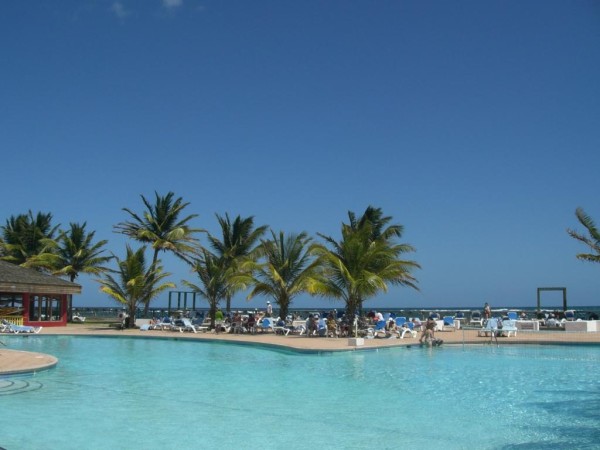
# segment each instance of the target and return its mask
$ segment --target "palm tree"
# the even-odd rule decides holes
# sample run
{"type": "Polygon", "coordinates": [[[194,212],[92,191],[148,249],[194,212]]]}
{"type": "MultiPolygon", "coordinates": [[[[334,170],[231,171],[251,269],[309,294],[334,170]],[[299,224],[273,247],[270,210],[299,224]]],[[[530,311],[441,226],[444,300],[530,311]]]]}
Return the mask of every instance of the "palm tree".
{"type": "Polygon", "coordinates": [[[102,240],[95,243],[93,241],[96,231],[86,232],[87,222],[82,224],[76,223],[71,223],[68,231],[60,231],[58,237],[55,242],[49,245],[52,251],[35,256],[30,260],[32,265],[42,267],[53,272],[53,274],[66,276],[73,283],[80,273],[84,273],[97,275],[107,270],[103,265],[113,258],[109,256],[101,256],[104,251],[103,247],[107,244],[108,240],[102,240]]]}
{"type": "MultiPolygon", "coordinates": [[[[142,200],[146,209],[141,217],[127,208],[122,208],[132,217],[131,221],[121,222],[114,227],[117,232],[124,234],[142,243],[151,244],[153,251],[152,265],[157,264],[159,251],[168,251],[192,265],[191,256],[197,252],[199,244],[194,234],[203,230],[189,227],[188,222],[197,216],[197,213],[180,218],[182,212],[189,203],[184,203],[181,197],[174,200],[174,193],[170,192],[165,196],[161,196],[155,191],[155,204],[153,205],[141,194],[142,200]]],[[[148,306],[146,301],[145,313],[146,315],[148,306]]]]}
{"type": "Polygon", "coordinates": [[[339,242],[331,237],[319,234],[329,246],[315,245],[314,250],[319,257],[323,276],[313,286],[314,292],[324,296],[344,299],[346,306],[346,315],[351,318],[361,309],[364,301],[382,291],[387,291],[389,284],[406,286],[417,289],[416,280],[411,274],[412,269],[421,268],[415,261],[399,259],[403,254],[414,251],[413,247],[407,244],[399,244],[395,242],[395,237],[401,237],[402,229],[400,225],[386,226],[391,219],[382,215],[381,209],[369,207],[360,219],[356,220],[354,213],[348,212],[350,224],[342,224],[342,238],[339,242]]]}
{"type": "Polygon", "coordinates": [[[200,257],[196,259],[192,267],[194,271],[199,277],[201,285],[197,285],[184,280],[183,283],[208,300],[209,306],[209,314],[211,321],[211,328],[215,328],[215,316],[219,302],[229,293],[230,285],[229,281],[230,275],[230,270],[226,266],[223,259],[203,248],[200,252],[200,257]]]}
{"type": "Polygon", "coordinates": [[[272,239],[261,242],[260,253],[265,259],[265,263],[246,263],[246,266],[254,269],[248,274],[239,276],[234,278],[246,285],[254,285],[247,297],[249,300],[258,295],[271,297],[280,309],[280,318],[286,319],[292,301],[297,295],[304,292],[311,292],[311,286],[315,281],[317,262],[312,256],[309,246],[311,240],[305,232],[298,234],[291,234],[287,236],[281,231],[278,236],[271,230],[272,239]]]}
{"type": "Polygon", "coordinates": [[[572,237],[582,242],[589,247],[592,253],[582,253],[575,255],[578,259],[591,262],[600,262],[600,234],[592,218],[586,214],[584,210],[581,207],[577,208],[575,213],[578,220],[586,229],[589,236],[586,236],[570,229],[567,230],[568,234],[572,237]]]}
{"type": "Polygon", "coordinates": [[[159,262],[147,267],[145,256],[145,247],[141,247],[135,251],[126,245],[126,256],[124,260],[115,257],[118,266],[117,270],[106,273],[103,278],[98,280],[101,285],[100,290],[118,302],[126,306],[130,320],[125,322],[127,327],[134,327],[136,311],[139,306],[148,302],[167,289],[175,288],[175,284],[170,282],[161,282],[171,274],[164,272],[159,262]]]}
{"type": "Polygon", "coordinates": [[[31,210],[26,214],[21,214],[17,216],[12,216],[6,221],[6,225],[2,227],[2,259],[18,265],[27,265],[32,258],[48,252],[49,245],[51,245],[59,226],[52,226],[52,214],[39,212],[34,216],[31,210]]]}
{"type": "Polygon", "coordinates": [[[357,220],[355,213],[351,211],[348,212],[349,220],[349,225],[342,224],[343,227],[348,228],[353,231],[357,231],[366,227],[369,227],[370,231],[369,239],[373,241],[381,239],[388,240],[401,237],[403,230],[402,225],[393,224],[386,227],[392,219],[390,216],[383,216],[383,212],[381,208],[376,208],[372,206],[368,206],[362,216],[357,220]]]}
{"type": "MultiPolygon", "coordinates": [[[[72,283],[82,273],[98,275],[108,270],[105,265],[113,257],[101,255],[104,251],[103,247],[107,244],[108,240],[103,240],[93,243],[95,231],[86,232],[87,222],[82,223],[71,223],[68,231],[60,231],[57,240],[50,243],[50,251],[31,258],[29,264],[34,267],[42,267],[57,275],[66,276],[72,283]]],[[[69,295],[68,318],[72,318],[72,297],[69,295]]]]}
{"type": "MultiPolygon", "coordinates": [[[[242,218],[238,215],[232,223],[227,213],[224,218],[217,214],[216,216],[221,228],[222,240],[208,233],[208,237],[211,247],[215,250],[217,257],[222,258],[225,266],[232,269],[230,273],[235,273],[235,267],[238,267],[243,260],[249,258],[253,260],[256,258],[256,245],[268,226],[261,226],[254,229],[254,218],[251,216],[246,218],[242,218]]],[[[230,286],[226,295],[226,311],[229,312],[231,307],[231,298],[236,289],[234,283],[229,283],[230,286]]]]}

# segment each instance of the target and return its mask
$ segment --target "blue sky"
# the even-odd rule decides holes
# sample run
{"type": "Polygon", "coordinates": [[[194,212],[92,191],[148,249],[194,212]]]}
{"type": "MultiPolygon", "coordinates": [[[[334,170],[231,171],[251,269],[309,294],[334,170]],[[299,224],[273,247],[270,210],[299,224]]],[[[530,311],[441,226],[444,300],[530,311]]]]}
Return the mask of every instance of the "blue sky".
{"type": "MultiPolygon", "coordinates": [[[[597,175],[600,164],[600,5],[594,1],[341,1],[67,0],[59,2],[25,1],[0,3],[2,196],[0,221],[29,210],[53,213],[56,223],[86,222],[116,255],[123,256],[126,239],[112,231],[114,225],[128,218],[122,207],[142,212],[141,194],[148,198],[171,191],[190,203],[188,211],[199,215],[193,225],[217,233],[215,213],[248,216],[279,231],[321,233],[337,237],[349,210],[361,214],[368,205],[378,206],[406,229],[402,240],[418,249],[410,257],[420,263],[418,291],[394,288],[364,306],[416,307],[501,305],[535,306],[537,286],[565,286],[572,305],[600,305],[600,267],[574,258],[586,249],[567,235],[566,228],[580,229],[573,212],[580,205],[600,224],[597,175]]],[[[74,301],[76,306],[114,305],[90,278],[81,277],[84,293],[74,301]]],[[[196,280],[184,265],[168,257],[163,260],[174,281],[196,280]]],[[[329,301],[299,297],[292,306],[338,305],[329,301]]],[[[559,305],[558,296],[547,294],[546,303],[559,305]]],[[[250,305],[263,306],[265,300],[258,297],[250,305]]],[[[247,305],[242,295],[235,304],[247,305]]]]}

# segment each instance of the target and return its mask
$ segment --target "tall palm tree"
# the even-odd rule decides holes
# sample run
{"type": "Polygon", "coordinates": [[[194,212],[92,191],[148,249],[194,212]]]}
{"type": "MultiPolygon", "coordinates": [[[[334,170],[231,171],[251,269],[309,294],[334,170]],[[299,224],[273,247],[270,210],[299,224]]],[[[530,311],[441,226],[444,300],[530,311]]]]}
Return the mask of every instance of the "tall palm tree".
{"type": "Polygon", "coordinates": [[[200,286],[184,280],[183,283],[196,292],[197,292],[207,300],[209,304],[209,314],[211,321],[211,328],[215,328],[215,317],[218,305],[221,300],[226,297],[229,291],[229,285],[230,270],[226,266],[223,259],[212,253],[206,249],[201,249],[199,258],[196,259],[193,265],[193,271],[198,275],[200,282],[200,286]]]}
{"type": "Polygon", "coordinates": [[[390,216],[384,216],[381,208],[377,208],[372,206],[368,206],[362,216],[357,219],[355,213],[351,211],[348,212],[349,220],[349,224],[347,225],[343,224],[343,226],[355,231],[362,229],[368,226],[371,232],[369,238],[371,240],[377,240],[379,239],[388,240],[401,237],[403,230],[402,225],[394,224],[387,226],[392,219],[390,216]]]}
{"type": "Polygon", "coordinates": [[[311,292],[311,287],[315,281],[317,262],[312,256],[309,245],[311,240],[305,232],[298,234],[290,234],[286,236],[282,231],[277,235],[271,230],[272,239],[261,242],[260,253],[265,259],[264,263],[246,263],[247,267],[251,266],[253,270],[249,273],[240,275],[236,279],[246,285],[254,285],[247,298],[251,299],[257,295],[263,295],[271,298],[280,307],[280,317],[285,320],[292,302],[297,295],[304,292],[311,292]]]}
{"type": "MultiPolygon", "coordinates": [[[[50,251],[31,258],[29,264],[31,266],[44,268],[56,275],[66,276],[73,283],[80,273],[98,275],[106,271],[105,264],[113,257],[101,255],[104,251],[103,247],[107,244],[108,240],[102,240],[94,243],[95,231],[86,232],[87,222],[82,223],[71,223],[67,231],[60,230],[59,235],[56,241],[50,241],[49,245],[50,251]]],[[[72,315],[72,296],[69,296],[68,315],[70,321],[72,315]]]]}
{"type": "MultiPolygon", "coordinates": [[[[222,259],[225,266],[232,269],[230,273],[235,273],[235,268],[240,266],[240,263],[246,258],[255,259],[257,254],[256,251],[259,240],[267,229],[267,226],[260,226],[254,229],[254,220],[253,216],[242,218],[238,215],[232,223],[228,214],[224,217],[216,215],[221,229],[222,240],[208,233],[208,238],[211,246],[218,257],[222,259]]],[[[226,311],[229,312],[231,308],[231,299],[236,289],[234,283],[229,283],[229,288],[226,295],[226,311]]]]}
{"type": "Polygon", "coordinates": [[[589,247],[592,253],[582,253],[575,255],[578,259],[591,262],[600,262],[600,233],[591,217],[585,213],[582,207],[577,208],[575,213],[578,220],[586,229],[589,236],[587,236],[576,231],[569,229],[567,231],[570,236],[582,242],[589,247]]]}
{"type": "Polygon", "coordinates": [[[126,245],[126,256],[124,260],[115,257],[118,266],[117,270],[107,272],[98,281],[101,285],[100,290],[118,302],[126,306],[129,316],[129,320],[126,325],[134,328],[136,311],[139,306],[148,302],[164,291],[175,287],[174,283],[161,281],[171,275],[163,271],[162,267],[159,262],[153,264],[147,267],[145,256],[145,247],[141,247],[135,251],[126,245]]]}
{"type": "MultiPolygon", "coordinates": [[[[199,242],[193,235],[204,230],[192,228],[187,223],[198,215],[192,214],[182,218],[180,216],[182,212],[189,203],[184,203],[181,197],[174,199],[174,192],[169,192],[166,196],[161,196],[155,191],[155,203],[151,204],[142,194],[141,197],[146,209],[141,217],[126,207],[122,209],[131,216],[132,220],[119,223],[114,227],[116,231],[145,244],[150,244],[153,250],[152,265],[156,264],[160,252],[169,251],[190,264],[192,255],[196,253],[199,247],[199,242]]],[[[145,314],[148,308],[146,303],[145,314]]]]}
{"type": "Polygon", "coordinates": [[[95,231],[86,232],[87,222],[82,223],[71,223],[67,231],[60,230],[58,238],[49,247],[52,251],[32,257],[31,264],[50,270],[53,274],[66,276],[73,283],[81,273],[97,275],[107,270],[104,265],[113,258],[109,256],[102,256],[107,240],[103,240],[93,243],[95,231]]]}
{"type": "Polygon", "coordinates": [[[415,251],[412,246],[395,242],[395,237],[401,237],[402,227],[398,225],[385,226],[391,219],[383,216],[380,209],[369,207],[358,221],[354,213],[348,212],[350,224],[342,224],[342,237],[339,242],[331,237],[319,234],[329,247],[318,244],[313,247],[318,256],[322,269],[322,277],[313,286],[314,292],[326,296],[343,299],[346,304],[346,314],[351,318],[361,309],[364,301],[382,291],[387,291],[389,284],[406,286],[417,289],[416,280],[411,273],[414,268],[421,268],[416,262],[399,258],[405,253],[415,251]]]}
{"type": "Polygon", "coordinates": [[[30,209],[27,214],[21,214],[17,216],[11,216],[1,228],[2,232],[2,259],[18,265],[27,265],[32,258],[48,252],[48,246],[54,239],[59,226],[52,226],[52,214],[39,212],[34,216],[30,209]]]}

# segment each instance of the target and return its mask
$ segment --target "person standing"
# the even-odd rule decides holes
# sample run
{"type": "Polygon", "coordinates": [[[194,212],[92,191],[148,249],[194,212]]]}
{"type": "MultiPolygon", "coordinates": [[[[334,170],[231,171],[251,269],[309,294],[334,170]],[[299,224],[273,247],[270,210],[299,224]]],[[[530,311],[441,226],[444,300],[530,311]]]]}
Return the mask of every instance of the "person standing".
{"type": "Polygon", "coordinates": [[[269,301],[267,301],[266,313],[265,317],[272,317],[272,311],[273,313],[271,302],[269,301]]]}
{"type": "Polygon", "coordinates": [[[484,314],[484,319],[487,320],[491,318],[491,310],[490,305],[486,302],[484,305],[483,316],[484,314]]]}
{"type": "Polygon", "coordinates": [[[436,320],[431,317],[429,317],[426,322],[421,336],[419,342],[421,343],[425,342],[429,344],[435,339],[434,333],[437,325],[436,320]]]}

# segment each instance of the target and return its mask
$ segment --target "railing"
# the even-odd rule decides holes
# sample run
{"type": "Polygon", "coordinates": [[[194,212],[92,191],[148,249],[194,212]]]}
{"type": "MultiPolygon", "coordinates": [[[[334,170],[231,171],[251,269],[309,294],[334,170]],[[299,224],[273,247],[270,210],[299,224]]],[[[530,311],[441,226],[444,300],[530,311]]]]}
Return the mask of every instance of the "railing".
{"type": "Polygon", "coordinates": [[[14,325],[22,326],[23,324],[23,317],[21,316],[0,316],[0,320],[4,320],[14,325]]]}

